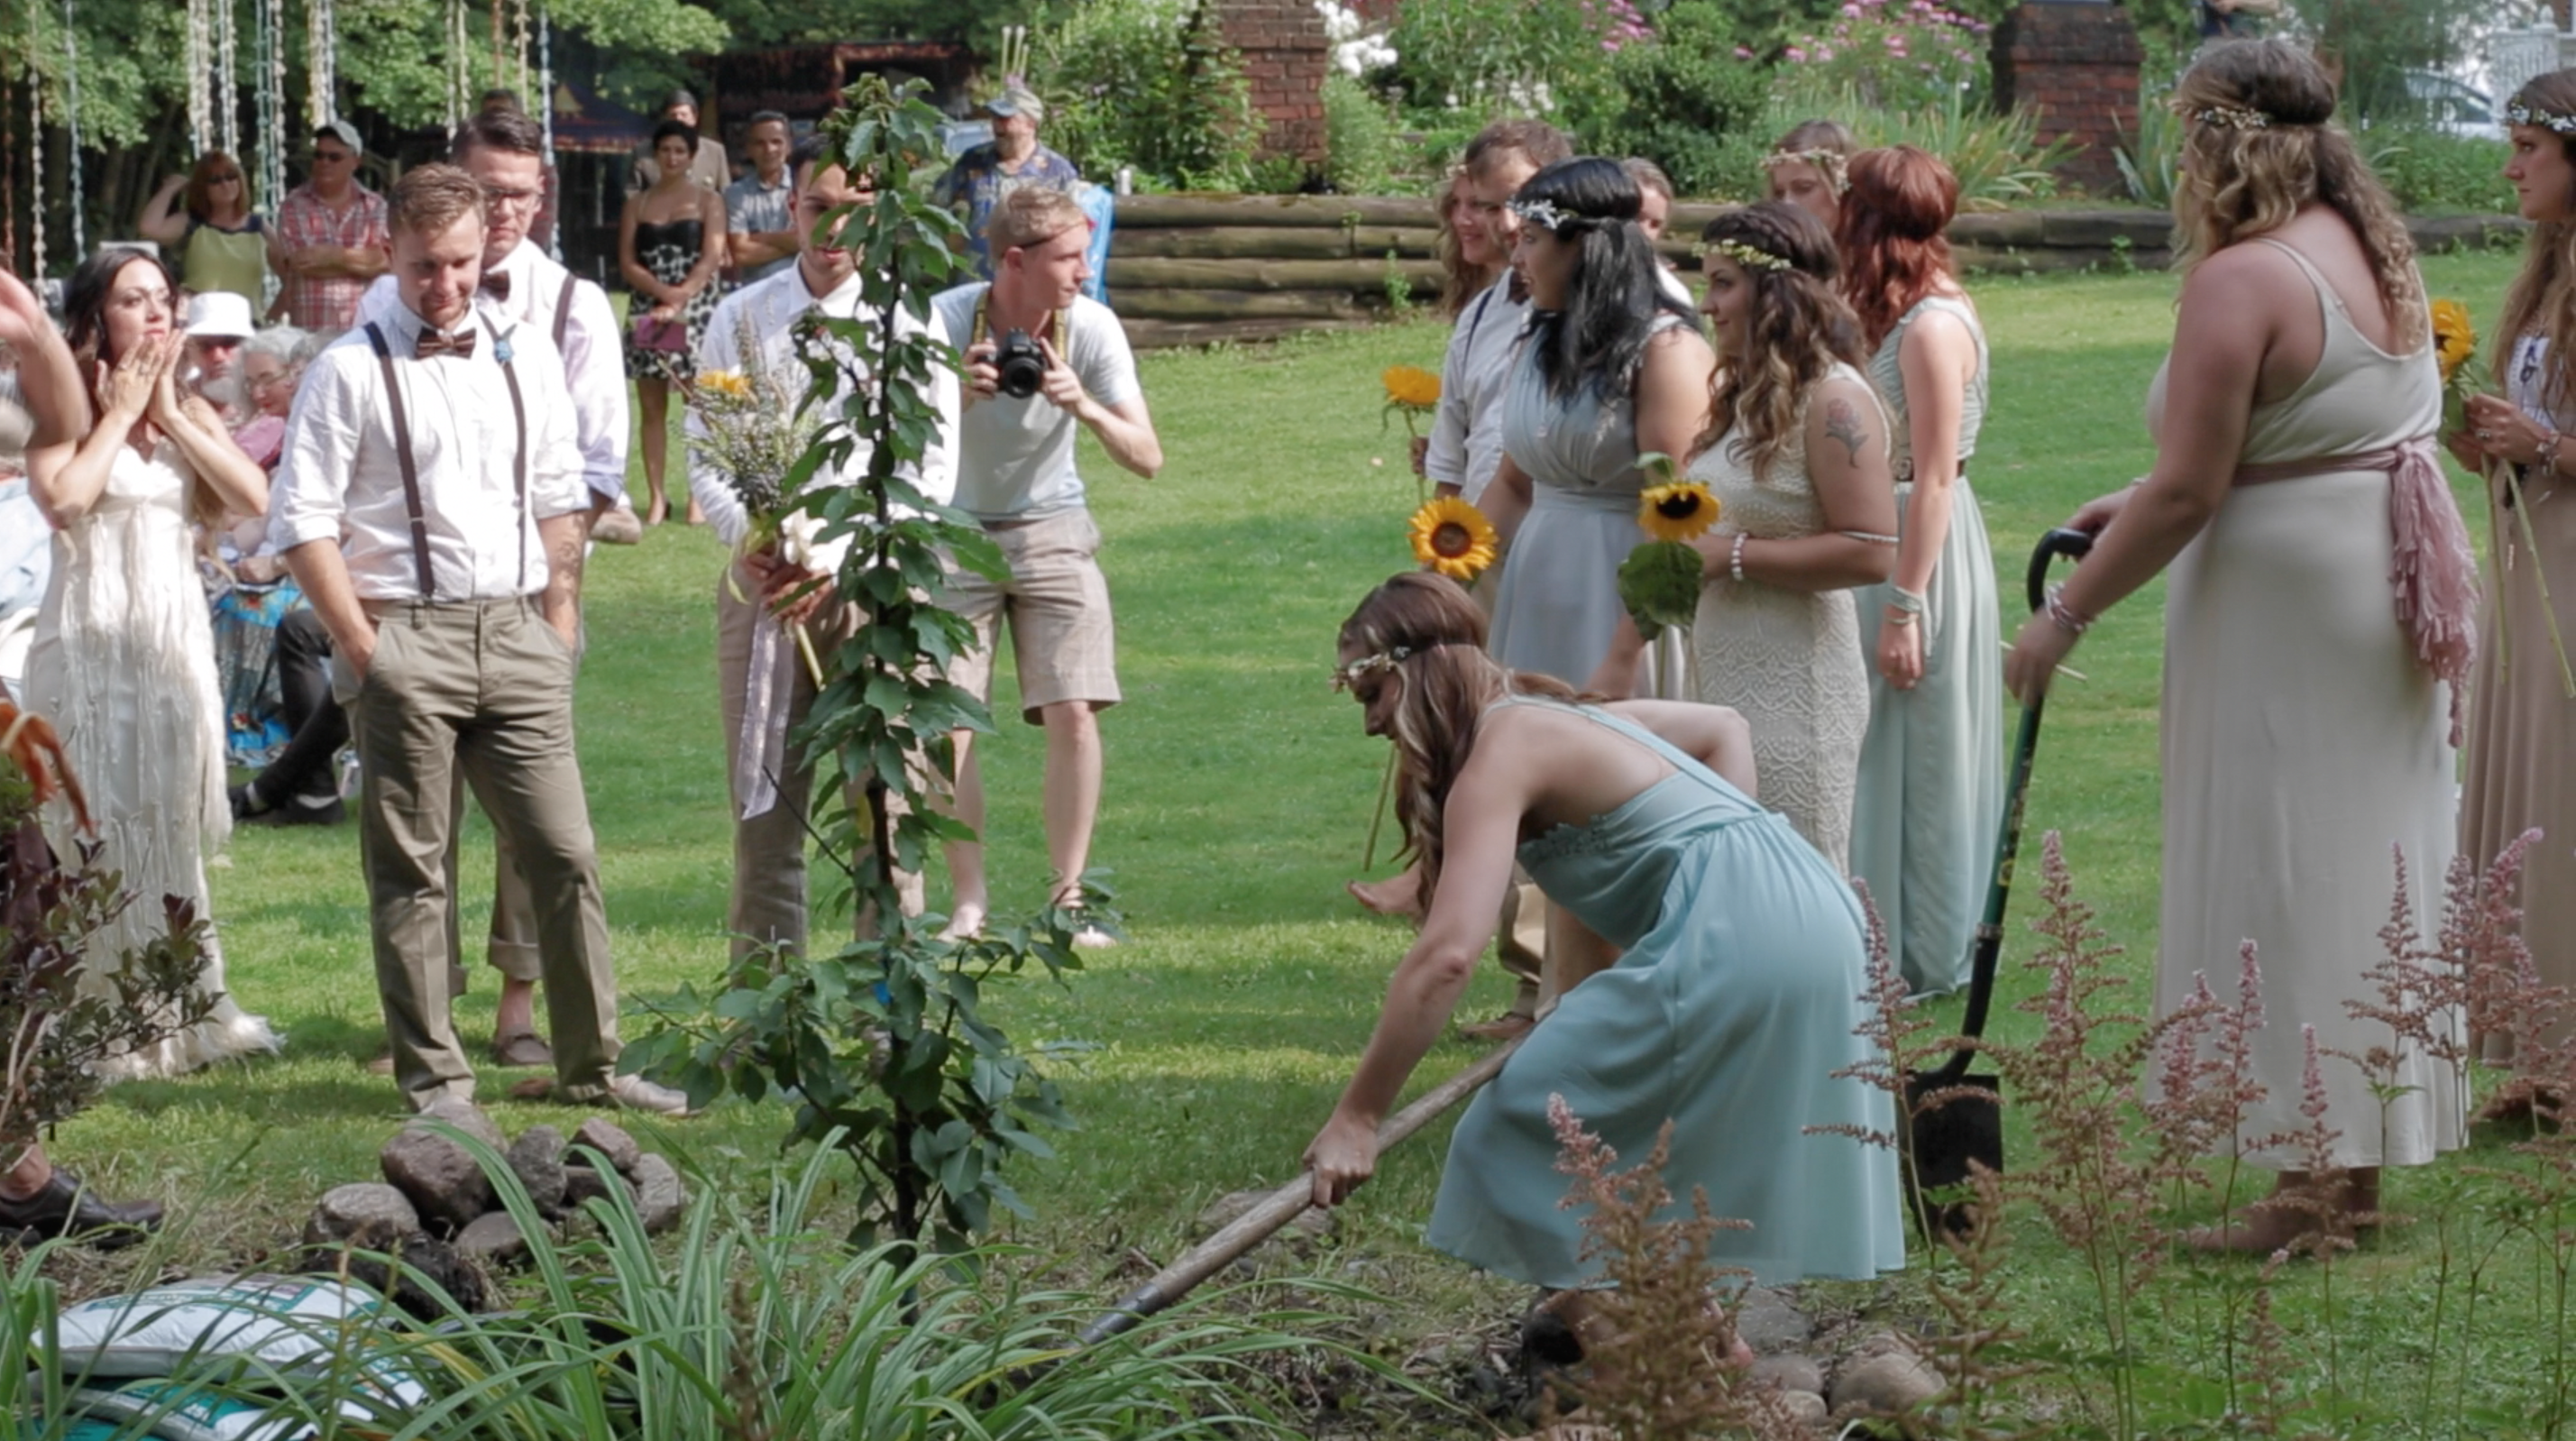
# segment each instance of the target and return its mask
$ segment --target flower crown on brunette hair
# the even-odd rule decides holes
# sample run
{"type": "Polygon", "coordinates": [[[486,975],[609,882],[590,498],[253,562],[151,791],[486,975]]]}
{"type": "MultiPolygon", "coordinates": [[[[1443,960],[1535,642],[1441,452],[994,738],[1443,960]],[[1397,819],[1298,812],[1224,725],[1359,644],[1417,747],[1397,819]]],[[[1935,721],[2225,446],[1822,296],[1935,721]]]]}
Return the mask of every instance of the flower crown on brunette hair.
{"type": "Polygon", "coordinates": [[[1553,202],[1545,199],[1515,200],[1508,207],[1523,223],[1535,225],[1553,234],[1566,226],[1589,218],[1574,212],[1561,209],[1553,202]]]}
{"type": "Polygon", "coordinates": [[[1699,258],[1712,254],[1721,255],[1752,271],[1785,272],[1796,268],[1792,261],[1738,240],[1729,238],[1695,244],[1692,253],[1699,258]]]}
{"type": "Polygon", "coordinates": [[[2248,107],[2231,105],[2216,105],[2193,112],[2190,117],[2196,123],[2237,130],[2266,129],[2278,122],[2268,113],[2248,107]]]}
{"type": "Polygon", "coordinates": [[[1758,164],[1767,172],[1789,164],[1806,164],[1818,170],[1839,196],[1849,190],[1848,157],[1835,150],[1816,148],[1796,151],[1776,150],[1765,155],[1758,164]]]}
{"type": "Polygon", "coordinates": [[[1452,644],[1449,640],[1434,640],[1415,646],[1398,645],[1358,658],[1336,668],[1331,676],[1334,690],[1349,689],[1367,677],[1391,671],[1404,661],[1416,655],[1452,644]]]}
{"type": "Polygon", "coordinates": [[[2544,128],[2563,136],[2576,136],[2576,114],[2555,113],[2516,102],[2506,109],[2505,118],[2508,124],[2544,128]]]}

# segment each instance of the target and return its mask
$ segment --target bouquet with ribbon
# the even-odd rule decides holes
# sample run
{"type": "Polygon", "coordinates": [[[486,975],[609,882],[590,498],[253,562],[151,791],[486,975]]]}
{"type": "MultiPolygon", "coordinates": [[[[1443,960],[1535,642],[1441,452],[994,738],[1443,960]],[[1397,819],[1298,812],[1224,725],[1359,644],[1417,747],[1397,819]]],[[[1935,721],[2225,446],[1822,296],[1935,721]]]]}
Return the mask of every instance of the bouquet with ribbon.
{"type": "MultiPolygon", "coordinates": [[[[680,382],[686,407],[698,425],[689,440],[694,459],[719,476],[746,513],[750,524],[740,549],[745,553],[774,549],[782,559],[805,570],[829,571],[816,552],[822,520],[812,512],[789,508],[789,478],[816,438],[818,426],[802,412],[801,395],[767,365],[759,341],[746,320],[736,337],[741,370],[707,370],[680,382]]],[[[809,636],[801,622],[791,628],[809,673],[819,687],[822,670],[809,636]]]]}
{"type": "MultiPolygon", "coordinates": [[[[2477,358],[2477,336],[2468,309],[2456,300],[2438,299],[2431,302],[2431,322],[2443,393],[2443,428],[2453,433],[2467,428],[2465,408],[2470,396],[2488,393],[2492,383],[2477,358]]],[[[2576,701],[2576,666],[2572,666],[2550,595],[2522,486],[2522,467],[2490,463],[2490,469],[2501,469],[2505,486],[2505,508],[2513,514],[2521,536],[2520,556],[2508,537],[2496,536],[2491,547],[2499,557],[2499,575],[2527,558],[2541,600],[2565,697],[2576,701]]],[[[2500,604],[2496,607],[2500,653],[2510,665],[2511,637],[2506,622],[2511,607],[2500,604]]]]}

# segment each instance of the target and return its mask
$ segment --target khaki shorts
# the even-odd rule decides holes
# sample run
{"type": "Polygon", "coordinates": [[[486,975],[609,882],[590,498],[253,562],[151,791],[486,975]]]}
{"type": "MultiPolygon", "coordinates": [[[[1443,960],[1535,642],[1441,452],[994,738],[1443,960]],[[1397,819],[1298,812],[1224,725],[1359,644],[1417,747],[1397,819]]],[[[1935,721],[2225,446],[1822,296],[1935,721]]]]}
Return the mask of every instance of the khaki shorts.
{"type": "Polygon", "coordinates": [[[1011,579],[1001,585],[963,568],[951,568],[943,603],[976,625],[977,644],[948,666],[948,679],[990,703],[998,624],[1008,619],[1025,721],[1038,725],[1042,707],[1079,700],[1100,710],[1122,699],[1115,674],[1114,634],[1108,587],[1095,558],[1101,537],[1087,509],[1022,524],[986,526],[1008,565],[1011,579]]]}

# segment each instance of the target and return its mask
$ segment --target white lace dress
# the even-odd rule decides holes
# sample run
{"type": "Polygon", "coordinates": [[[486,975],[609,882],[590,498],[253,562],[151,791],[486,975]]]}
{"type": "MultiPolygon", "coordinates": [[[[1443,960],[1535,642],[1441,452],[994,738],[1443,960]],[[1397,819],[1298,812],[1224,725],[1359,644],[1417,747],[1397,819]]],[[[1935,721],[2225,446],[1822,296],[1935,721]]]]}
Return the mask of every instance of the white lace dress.
{"type": "MultiPolygon", "coordinates": [[[[1846,874],[1857,773],[1869,719],[1869,684],[1852,590],[1808,592],[1719,575],[1704,586],[1691,633],[1696,700],[1736,708],[1751,727],[1759,803],[1780,813],[1841,874],[1846,874]]],[[[1720,502],[1722,523],[1755,539],[1791,539],[1823,533],[1823,510],[1807,474],[1803,416],[1786,450],[1757,476],[1730,432],[1693,461],[1687,475],[1707,486],[1720,502]]],[[[1838,364],[1828,378],[1862,379],[1857,369],[1838,364]]]]}
{"type": "MultiPolygon", "coordinates": [[[[51,580],[28,661],[29,708],[55,723],[94,814],[99,866],[120,873],[134,901],[90,940],[83,989],[108,994],[106,975],[126,950],[168,933],[163,897],[184,899],[200,918],[210,913],[202,854],[221,846],[228,833],[222,721],[207,602],[198,580],[185,507],[191,472],[166,439],[149,459],[130,446],[119,449],[102,497],[86,515],[54,536],[51,580]]],[[[229,1056],[277,1048],[278,1039],[261,1018],[245,1015],[225,993],[221,950],[210,946],[200,985],[217,997],[212,1015],[190,1030],[102,1068],[119,1076],[177,1074],[229,1056]]],[[[47,839],[66,864],[79,852],[68,808],[56,802],[44,816],[47,839]]]]}

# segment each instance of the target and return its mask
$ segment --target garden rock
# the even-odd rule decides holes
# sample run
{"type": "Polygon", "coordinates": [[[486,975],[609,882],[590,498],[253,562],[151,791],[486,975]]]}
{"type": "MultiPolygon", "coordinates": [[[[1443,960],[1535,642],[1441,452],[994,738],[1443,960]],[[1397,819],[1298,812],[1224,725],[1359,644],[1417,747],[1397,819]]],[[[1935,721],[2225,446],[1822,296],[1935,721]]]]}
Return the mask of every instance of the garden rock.
{"type": "Polygon", "coordinates": [[[1748,1289],[1739,1300],[1732,1318],[1738,1337],[1754,1352],[1763,1355],[1792,1350],[1812,1338],[1813,1323],[1779,1291],[1758,1287],[1748,1289]]]}
{"type": "Polygon", "coordinates": [[[566,1186],[562,1203],[568,1212],[577,1211],[589,1200],[606,1197],[609,1193],[607,1178],[594,1168],[586,1165],[571,1164],[564,1167],[566,1186]]]}
{"type": "Polygon", "coordinates": [[[1826,1388],[1823,1367],[1808,1356],[1792,1353],[1759,1356],[1748,1372],[1749,1379],[1757,1384],[1768,1384],[1783,1392],[1806,1392],[1821,1397],[1826,1388]]]}
{"type": "Polygon", "coordinates": [[[506,1154],[511,1169],[540,1213],[550,1217],[561,1214],[565,1204],[566,1170],[563,1160],[564,1139],[555,1127],[540,1125],[530,1127],[509,1148],[506,1154]]]}
{"type": "Polygon", "coordinates": [[[482,1109],[469,1100],[453,1096],[442,1096],[421,1111],[408,1125],[418,1129],[427,1121],[443,1122],[483,1142],[496,1151],[506,1150],[508,1138],[482,1109]]]}
{"type": "Polygon", "coordinates": [[[320,1245],[355,1240],[371,1246],[384,1238],[397,1238],[418,1233],[421,1227],[419,1212],[401,1190],[387,1183],[368,1182],[348,1184],[333,1188],[320,1199],[304,1230],[306,1243],[320,1245]]]}
{"type": "Polygon", "coordinates": [[[638,1215],[647,1234],[662,1232],[677,1224],[686,1205],[685,1188],[675,1168],[661,1155],[647,1153],[640,1157],[633,1174],[638,1215]]]}
{"type": "Polygon", "coordinates": [[[593,1118],[580,1125],[572,1139],[573,1148],[589,1147],[596,1150],[621,1174],[633,1177],[643,1153],[640,1146],[627,1131],[613,1123],[600,1118],[593,1118]]]}
{"type": "Polygon", "coordinates": [[[427,1130],[407,1127],[389,1140],[379,1155],[384,1178],[413,1203],[423,1219],[451,1234],[467,1225],[489,1207],[493,1199],[490,1182],[472,1155],[453,1139],[427,1130]]]}
{"type": "Polygon", "coordinates": [[[1797,1423],[1812,1428],[1824,1426],[1829,1420],[1830,1414],[1825,1398],[1815,1392],[1802,1390],[1786,1390],[1779,1393],[1776,1399],[1780,1407],[1797,1423]]]}
{"type": "Polygon", "coordinates": [[[523,1260],[529,1252],[529,1242],[515,1218],[505,1211],[495,1211],[477,1218],[463,1229],[456,1238],[456,1249],[469,1259],[487,1266],[510,1264],[523,1260]]]}
{"type": "Polygon", "coordinates": [[[1891,1349],[1857,1357],[1845,1364],[1835,1379],[1830,1397],[1835,1414],[1863,1414],[1887,1416],[1901,1414],[1939,1394],[1944,1386],[1938,1373],[1920,1357],[1904,1349],[1891,1349]]]}

